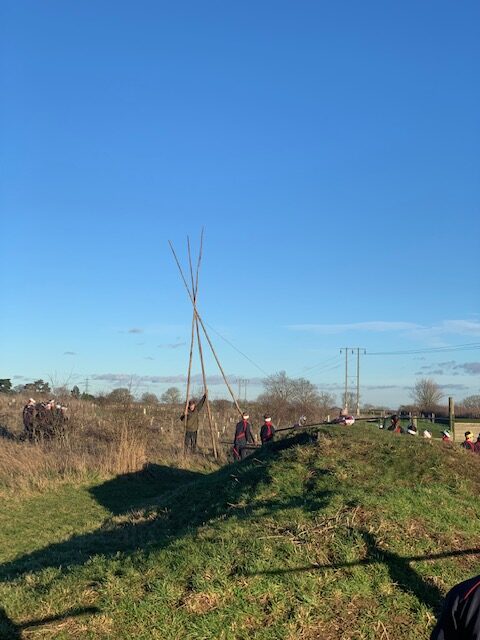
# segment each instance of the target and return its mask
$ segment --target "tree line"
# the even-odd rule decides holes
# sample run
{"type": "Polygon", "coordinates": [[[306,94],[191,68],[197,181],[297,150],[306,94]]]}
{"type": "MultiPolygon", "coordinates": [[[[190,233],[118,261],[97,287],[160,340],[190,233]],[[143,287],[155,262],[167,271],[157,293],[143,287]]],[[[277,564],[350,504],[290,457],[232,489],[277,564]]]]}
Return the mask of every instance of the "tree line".
{"type": "MultiPolygon", "coordinates": [[[[303,414],[311,417],[329,414],[337,409],[335,395],[325,391],[320,391],[315,384],[305,378],[290,378],[284,370],[266,377],[263,381],[263,391],[254,402],[283,421],[303,414]]],[[[179,387],[170,387],[159,396],[151,392],[144,392],[137,401],[130,389],[125,387],[117,388],[106,394],[93,395],[81,391],[76,384],[70,389],[64,386],[52,389],[49,383],[40,379],[21,385],[13,386],[10,378],[0,379],[0,394],[28,393],[32,395],[50,395],[54,393],[63,397],[69,396],[78,399],[102,402],[123,404],[137,402],[149,405],[163,404],[172,405],[181,405],[185,400],[179,387]]],[[[441,387],[432,378],[423,378],[416,381],[411,390],[413,405],[403,405],[403,408],[428,413],[433,412],[440,413],[444,408],[441,404],[445,397],[441,387]]],[[[457,402],[457,413],[480,418],[480,394],[473,394],[457,402]]],[[[232,404],[229,400],[215,400],[215,404],[222,405],[226,408],[232,404]]],[[[354,394],[350,393],[347,401],[350,408],[355,406],[354,394]]],[[[364,409],[374,408],[371,405],[364,405],[364,409]]]]}

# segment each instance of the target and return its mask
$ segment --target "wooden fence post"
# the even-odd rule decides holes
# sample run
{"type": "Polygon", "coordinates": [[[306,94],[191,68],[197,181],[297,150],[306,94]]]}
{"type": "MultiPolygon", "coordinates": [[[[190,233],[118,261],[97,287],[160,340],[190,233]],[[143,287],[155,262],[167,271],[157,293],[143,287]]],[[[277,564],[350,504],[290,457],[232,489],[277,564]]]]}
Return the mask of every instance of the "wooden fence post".
{"type": "Polygon", "coordinates": [[[454,414],[454,401],[453,397],[449,397],[448,399],[449,409],[449,427],[450,433],[454,442],[455,442],[455,432],[454,423],[455,419],[454,414]]]}

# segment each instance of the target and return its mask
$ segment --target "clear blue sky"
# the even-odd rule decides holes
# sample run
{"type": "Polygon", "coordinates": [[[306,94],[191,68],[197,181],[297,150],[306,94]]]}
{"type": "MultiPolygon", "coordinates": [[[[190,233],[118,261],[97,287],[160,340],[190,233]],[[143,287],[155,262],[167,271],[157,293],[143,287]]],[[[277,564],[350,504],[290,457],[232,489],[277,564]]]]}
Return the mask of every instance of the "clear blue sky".
{"type": "MultiPolygon", "coordinates": [[[[480,8],[479,2],[355,1],[136,2],[10,1],[1,4],[1,302],[0,375],[19,385],[36,377],[82,386],[88,376],[91,391],[108,390],[131,379],[137,392],[160,393],[186,375],[191,308],[166,241],[170,238],[185,261],[185,235],[197,246],[201,227],[205,226],[205,251],[200,280],[199,309],[206,322],[259,365],[255,366],[210,331],[228,375],[249,379],[248,396],[257,395],[263,374],[284,370],[292,377],[304,376],[339,397],[344,375],[340,346],[365,347],[368,352],[418,350],[480,342],[479,278],[480,8]]],[[[363,357],[362,361],[362,400],[395,404],[408,400],[408,389],[418,377],[431,376],[457,399],[480,391],[480,350],[363,357]]],[[[223,386],[211,385],[212,396],[225,396],[223,386]]],[[[217,376],[216,364],[208,357],[208,374],[217,376]]]]}

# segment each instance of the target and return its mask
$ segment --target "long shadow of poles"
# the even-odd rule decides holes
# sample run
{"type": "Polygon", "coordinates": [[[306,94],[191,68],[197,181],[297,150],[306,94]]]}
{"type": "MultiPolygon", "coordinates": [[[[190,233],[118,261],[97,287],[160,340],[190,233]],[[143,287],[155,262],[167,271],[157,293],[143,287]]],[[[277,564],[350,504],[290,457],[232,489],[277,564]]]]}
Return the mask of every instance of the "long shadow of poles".
{"type": "Polygon", "coordinates": [[[86,615],[92,615],[98,613],[99,609],[95,607],[76,608],[68,610],[61,614],[50,616],[40,619],[35,619],[19,624],[15,624],[7,615],[4,609],[0,606],[0,638],[3,640],[21,640],[22,636],[22,630],[42,626],[54,622],[60,622],[72,617],[76,617],[86,615]]]}
{"type": "MultiPolygon", "coordinates": [[[[248,458],[242,463],[225,467],[209,475],[154,465],[139,473],[123,475],[92,489],[92,495],[114,515],[128,514],[129,510],[140,509],[153,511],[147,519],[115,521],[91,533],[72,537],[66,541],[48,546],[0,566],[0,581],[6,581],[27,572],[37,571],[51,567],[58,568],[66,573],[76,566],[83,564],[91,557],[100,554],[110,558],[120,552],[129,553],[142,549],[147,551],[165,548],[176,539],[193,532],[206,522],[218,517],[243,519],[257,515],[272,515],[277,511],[300,507],[309,513],[325,508],[332,495],[332,491],[312,492],[308,481],[299,495],[261,501],[253,500],[257,487],[262,483],[270,484],[269,460],[281,449],[305,443],[305,436],[299,435],[259,451],[254,458],[248,458]]],[[[371,533],[360,529],[366,548],[365,558],[355,562],[322,565],[314,564],[296,568],[280,568],[248,575],[279,575],[283,573],[335,569],[379,563],[385,564],[393,581],[405,591],[413,594],[431,608],[435,608],[442,597],[438,589],[424,580],[408,563],[412,562],[478,554],[480,549],[459,550],[427,556],[414,556],[405,558],[381,547],[371,533]]],[[[315,472],[321,474],[322,470],[316,467],[315,472]]]]}
{"type": "Polygon", "coordinates": [[[359,566],[366,566],[381,563],[387,567],[391,580],[405,592],[412,594],[429,607],[433,609],[437,608],[443,596],[436,586],[426,581],[410,566],[410,562],[419,562],[473,555],[480,555],[480,548],[457,550],[425,555],[404,557],[380,547],[374,535],[362,529],[356,530],[362,537],[366,545],[366,557],[356,561],[327,564],[313,564],[291,568],[281,568],[242,574],[249,576],[258,575],[273,576],[301,572],[335,570],[359,566]]]}
{"type": "Polygon", "coordinates": [[[303,442],[302,435],[287,441],[281,441],[238,464],[227,466],[209,475],[150,464],[144,471],[123,475],[92,489],[92,495],[116,517],[125,514],[127,518],[117,522],[113,520],[94,532],[75,536],[67,540],[24,555],[0,566],[0,581],[10,580],[26,572],[39,571],[48,568],[57,568],[66,573],[74,567],[85,563],[91,557],[100,554],[110,558],[119,552],[129,553],[142,549],[149,551],[167,547],[174,540],[194,531],[208,521],[218,517],[244,519],[256,514],[267,515],[281,509],[290,509],[300,506],[309,510],[317,510],[325,507],[330,497],[330,492],[326,491],[313,496],[306,486],[303,495],[265,500],[253,500],[258,484],[271,482],[269,461],[278,451],[303,442]],[[150,512],[147,517],[128,518],[128,513],[136,510],[150,512]]]}

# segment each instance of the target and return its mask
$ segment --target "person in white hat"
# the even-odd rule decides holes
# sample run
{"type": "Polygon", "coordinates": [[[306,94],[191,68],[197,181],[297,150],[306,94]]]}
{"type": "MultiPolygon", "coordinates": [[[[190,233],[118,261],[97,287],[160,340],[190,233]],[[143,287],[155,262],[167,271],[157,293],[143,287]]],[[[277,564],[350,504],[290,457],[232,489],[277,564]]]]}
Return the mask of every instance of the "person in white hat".
{"type": "Polygon", "coordinates": [[[247,412],[243,412],[241,420],[237,423],[235,432],[233,450],[233,455],[235,460],[242,460],[248,454],[247,443],[254,443],[254,439],[249,421],[249,416],[247,412]]]}
{"type": "Polygon", "coordinates": [[[272,423],[271,417],[267,413],[264,416],[264,423],[261,428],[260,432],[260,436],[262,444],[266,444],[274,439],[275,429],[272,423]]]}

